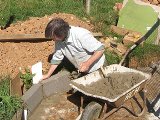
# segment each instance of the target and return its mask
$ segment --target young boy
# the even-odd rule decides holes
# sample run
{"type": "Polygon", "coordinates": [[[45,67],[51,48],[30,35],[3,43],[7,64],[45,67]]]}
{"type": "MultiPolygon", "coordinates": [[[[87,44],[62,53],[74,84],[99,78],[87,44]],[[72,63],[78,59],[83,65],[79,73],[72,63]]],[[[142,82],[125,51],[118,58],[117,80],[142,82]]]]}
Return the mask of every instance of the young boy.
{"type": "Polygon", "coordinates": [[[69,24],[62,19],[61,18],[57,18],[52,20],[51,20],[48,24],[45,30],[45,37],[48,38],[52,38],[55,42],[55,52],[51,60],[51,66],[47,74],[43,75],[43,80],[49,78],[57,67],[61,62],[63,60],[64,56],[81,72],[88,73],[92,72],[98,69],[102,66],[103,66],[105,59],[105,57],[103,53],[104,51],[104,45],[94,38],[92,34],[87,30],[83,28],[79,27],[69,26],[69,24]]]}

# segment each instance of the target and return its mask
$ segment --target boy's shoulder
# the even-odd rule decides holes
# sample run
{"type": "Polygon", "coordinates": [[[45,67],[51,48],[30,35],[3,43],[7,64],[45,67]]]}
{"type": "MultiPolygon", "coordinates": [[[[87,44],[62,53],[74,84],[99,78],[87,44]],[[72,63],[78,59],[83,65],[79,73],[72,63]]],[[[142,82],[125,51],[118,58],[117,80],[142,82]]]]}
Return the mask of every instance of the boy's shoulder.
{"type": "Polygon", "coordinates": [[[77,33],[81,34],[82,33],[90,32],[90,31],[82,27],[76,26],[71,26],[71,31],[77,33]]]}

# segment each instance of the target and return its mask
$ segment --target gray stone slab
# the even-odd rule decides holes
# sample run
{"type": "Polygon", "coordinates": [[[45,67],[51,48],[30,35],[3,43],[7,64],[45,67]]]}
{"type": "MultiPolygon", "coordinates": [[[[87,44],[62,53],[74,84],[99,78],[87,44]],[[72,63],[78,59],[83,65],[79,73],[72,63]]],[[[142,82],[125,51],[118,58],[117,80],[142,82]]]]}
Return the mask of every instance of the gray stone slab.
{"type": "Polygon", "coordinates": [[[38,105],[39,105],[43,98],[42,85],[43,84],[36,84],[32,86],[22,97],[22,99],[26,108],[27,108],[29,113],[32,113],[38,105]]]}
{"type": "Polygon", "coordinates": [[[69,73],[70,72],[64,71],[63,71],[59,73],[50,77],[50,78],[41,82],[43,87],[42,86],[43,90],[43,93],[45,97],[48,97],[54,94],[59,93],[63,93],[69,91],[71,88],[69,84],[70,84],[69,73]]]}

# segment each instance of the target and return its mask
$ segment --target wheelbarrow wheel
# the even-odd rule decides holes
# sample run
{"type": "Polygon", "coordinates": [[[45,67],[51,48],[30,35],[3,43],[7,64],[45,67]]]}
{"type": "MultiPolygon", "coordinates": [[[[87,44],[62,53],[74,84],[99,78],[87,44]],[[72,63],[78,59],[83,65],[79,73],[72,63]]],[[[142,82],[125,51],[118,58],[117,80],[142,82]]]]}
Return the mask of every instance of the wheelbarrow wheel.
{"type": "Polygon", "coordinates": [[[82,120],[95,120],[99,118],[102,108],[102,107],[99,103],[95,102],[90,102],[85,108],[82,114],[81,119],[82,120]]]}

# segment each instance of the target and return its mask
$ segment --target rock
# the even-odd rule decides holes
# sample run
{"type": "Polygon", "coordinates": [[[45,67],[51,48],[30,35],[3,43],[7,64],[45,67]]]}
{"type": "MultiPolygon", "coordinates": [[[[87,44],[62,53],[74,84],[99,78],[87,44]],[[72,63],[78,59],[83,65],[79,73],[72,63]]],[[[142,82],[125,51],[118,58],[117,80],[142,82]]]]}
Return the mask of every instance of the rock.
{"type": "Polygon", "coordinates": [[[127,49],[123,44],[118,44],[116,49],[117,49],[119,53],[118,54],[120,55],[124,55],[126,53],[127,49]]]}
{"type": "Polygon", "coordinates": [[[158,0],[153,0],[152,3],[152,4],[157,5],[159,3],[158,0]]]}
{"type": "Polygon", "coordinates": [[[137,33],[130,33],[126,35],[125,36],[123,39],[123,44],[126,45],[132,45],[133,44],[141,38],[141,35],[137,33]]]}

